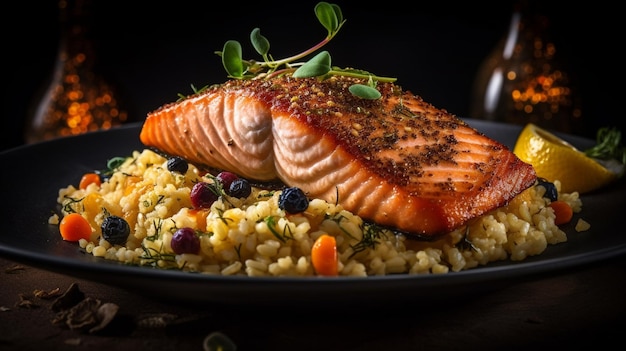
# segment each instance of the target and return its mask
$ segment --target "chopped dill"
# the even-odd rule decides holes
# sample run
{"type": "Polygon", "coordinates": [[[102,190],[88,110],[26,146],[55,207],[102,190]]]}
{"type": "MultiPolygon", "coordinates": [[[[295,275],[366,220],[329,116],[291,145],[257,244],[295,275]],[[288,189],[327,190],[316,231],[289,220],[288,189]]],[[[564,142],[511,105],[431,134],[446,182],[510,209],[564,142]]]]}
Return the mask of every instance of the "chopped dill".
{"type": "Polygon", "coordinates": [[[288,240],[294,238],[292,231],[291,233],[291,229],[289,226],[285,226],[283,233],[279,233],[275,228],[276,224],[275,217],[273,216],[267,216],[264,220],[268,227],[268,228],[277,239],[284,243],[288,240]]]}
{"type": "Polygon", "coordinates": [[[381,227],[375,224],[364,224],[362,228],[363,232],[363,237],[360,242],[356,244],[351,246],[354,252],[350,255],[350,259],[351,258],[358,253],[363,251],[369,248],[373,249],[380,243],[380,239],[387,237],[385,230],[381,227]]]}
{"type": "Polygon", "coordinates": [[[162,267],[158,267],[158,262],[161,261],[167,264],[167,267],[172,268],[178,268],[177,264],[176,266],[175,254],[166,253],[162,253],[162,246],[160,250],[149,248],[142,244],[141,246],[144,253],[139,257],[143,260],[146,261],[146,265],[148,265],[159,268],[164,268],[162,267]]]}
{"type": "Polygon", "coordinates": [[[474,251],[478,251],[476,247],[473,244],[468,238],[469,233],[470,229],[469,226],[467,226],[464,234],[462,239],[457,243],[456,242],[455,247],[463,251],[471,250],[474,251]]]}
{"type": "Polygon", "coordinates": [[[157,203],[156,203],[157,205],[163,203],[165,198],[165,195],[159,195],[158,200],[157,198],[157,203]]]}
{"type": "Polygon", "coordinates": [[[155,230],[155,234],[153,235],[146,236],[146,240],[152,241],[153,242],[158,239],[161,235],[162,231],[162,227],[164,220],[160,218],[158,218],[152,222],[153,225],[155,230]]]}
{"type": "Polygon", "coordinates": [[[235,250],[237,254],[238,260],[242,261],[241,251],[242,245],[241,243],[233,248],[235,249],[235,250]]]}
{"type": "Polygon", "coordinates": [[[349,237],[353,239],[357,239],[340,224],[344,220],[348,220],[345,216],[340,213],[333,216],[330,216],[326,215],[325,218],[330,220],[336,223],[337,224],[339,229],[343,232],[349,237]]]}
{"type": "Polygon", "coordinates": [[[270,198],[274,196],[275,191],[269,191],[265,193],[260,193],[258,194],[257,199],[270,198]]]}
{"type": "Polygon", "coordinates": [[[83,204],[81,203],[84,198],[76,199],[66,195],[65,194],[64,198],[69,200],[63,207],[63,211],[67,213],[82,212],[84,211],[84,207],[81,212],[74,209],[74,205],[79,205],[83,204]]]}
{"type": "Polygon", "coordinates": [[[228,225],[228,221],[235,221],[231,218],[227,218],[223,217],[224,212],[225,211],[219,208],[216,208],[216,211],[219,213],[218,218],[219,219],[226,225],[228,225]]]}

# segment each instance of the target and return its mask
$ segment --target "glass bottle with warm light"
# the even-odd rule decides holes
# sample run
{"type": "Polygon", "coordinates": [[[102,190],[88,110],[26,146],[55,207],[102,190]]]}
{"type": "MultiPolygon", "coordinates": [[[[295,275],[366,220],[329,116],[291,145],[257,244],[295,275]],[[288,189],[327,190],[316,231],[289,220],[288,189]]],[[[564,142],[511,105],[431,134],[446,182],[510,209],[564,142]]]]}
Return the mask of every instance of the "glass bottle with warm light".
{"type": "Polygon", "coordinates": [[[521,1],[516,4],[511,20],[509,30],[493,51],[484,61],[477,74],[472,93],[470,117],[522,125],[533,123],[552,130],[566,132],[580,132],[582,124],[582,114],[573,85],[568,74],[562,66],[563,58],[558,56],[556,46],[550,35],[549,29],[550,21],[548,17],[537,9],[535,4],[525,1],[521,1]]]}
{"type": "Polygon", "coordinates": [[[90,32],[90,13],[92,5],[89,0],[60,0],[58,3],[61,28],[59,48],[51,80],[34,105],[26,127],[25,141],[31,143],[59,137],[81,134],[86,132],[109,128],[127,122],[128,112],[122,108],[117,94],[113,86],[98,72],[96,63],[97,59],[95,44],[90,32]]]}

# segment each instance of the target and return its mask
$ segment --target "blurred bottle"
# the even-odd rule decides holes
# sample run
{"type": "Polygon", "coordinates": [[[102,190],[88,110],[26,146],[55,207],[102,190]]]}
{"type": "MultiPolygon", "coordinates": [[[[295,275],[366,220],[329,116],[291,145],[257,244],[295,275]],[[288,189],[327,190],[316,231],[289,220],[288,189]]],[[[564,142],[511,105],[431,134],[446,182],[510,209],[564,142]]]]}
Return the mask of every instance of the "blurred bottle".
{"type": "Polygon", "coordinates": [[[550,35],[550,20],[541,10],[538,2],[521,0],[516,2],[508,31],[482,64],[475,79],[470,104],[470,117],[522,125],[533,123],[552,130],[570,133],[580,133],[582,129],[582,112],[577,100],[576,91],[562,65],[564,57],[558,56],[557,49],[550,35]]]}
{"type": "Polygon", "coordinates": [[[64,136],[76,135],[100,129],[107,129],[126,122],[128,118],[128,112],[123,109],[113,85],[98,72],[96,46],[90,32],[91,18],[91,0],[58,0],[59,9],[60,37],[58,52],[51,79],[34,103],[25,130],[25,142],[31,143],[64,136]]]}

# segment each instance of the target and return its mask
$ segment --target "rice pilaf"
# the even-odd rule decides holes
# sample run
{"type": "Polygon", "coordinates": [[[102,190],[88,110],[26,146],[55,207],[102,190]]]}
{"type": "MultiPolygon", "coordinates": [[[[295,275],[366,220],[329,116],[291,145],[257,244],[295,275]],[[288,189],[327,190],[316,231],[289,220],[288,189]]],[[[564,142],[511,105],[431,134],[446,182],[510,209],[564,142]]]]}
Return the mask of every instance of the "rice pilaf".
{"type": "MultiPolygon", "coordinates": [[[[337,205],[318,199],[311,199],[305,212],[290,215],[278,205],[281,190],[269,190],[253,187],[251,195],[243,199],[223,195],[207,209],[195,209],[190,199],[191,188],[199,181],[214,182],[215,177],[190,164],[184,175],[167,169],[167,157],[146,149],[133,152],[106,181],[80,189],[72,185],[60,189],[57,201],[61,206],[61,214],[50,217],[50,224],[58,224],[61,217],[76,211],[89,221],[93,231],[89,240],[81,239],[77,244],[88,253],[106,259],[134,265],[222,275],[273,276],[315,276],[316,272],[311,262],[311,251],[316,239],[325,233],[335,237],[338,256],[338,271],[340,276],[368,276],[404,273],[417,274],[457,272],[503,260],[519,261],[544,252],[548,246],[567,241],[567,234],[554,223],[555,215],[545,195],[546,188],[540,185],[532,186],[520,194],[507,205],[473,220],[469,224],[433,241],[418,241],[368,223],[337,205]],[[128,222],[132,231],[124,245],[113,245],[103,238],[101,228],[104,218],[110,215],[120,216],[128,222]],[[184,227],[192,228],[200,239],[200,251],[196,254],[175,254],[171,244],[174,231],[184,227]]],[[[582,203],[578,193],[560,193],[560,181],[554,181],[559,199],[568,203],[575,213],[581,211],[582,203]]],[[[588,229],[588,224],[583,222],[579,228],[588,229]]]]}

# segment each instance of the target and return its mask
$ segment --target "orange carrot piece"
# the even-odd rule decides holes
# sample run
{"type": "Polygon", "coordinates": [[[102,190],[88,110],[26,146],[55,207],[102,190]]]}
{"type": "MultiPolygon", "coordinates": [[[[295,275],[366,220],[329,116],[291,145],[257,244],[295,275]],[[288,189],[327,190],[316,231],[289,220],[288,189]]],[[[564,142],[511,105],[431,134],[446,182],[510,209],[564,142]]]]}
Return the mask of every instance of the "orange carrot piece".
{"type": "Polygon", "coordinates": [[[83,239],[89,240],[92,232],[92,229],[88,221],[83,216],[78,213],[72,213],[63,217],[59,225],[60,234],[64,240],[74,242],[83,239]]]}
{"type": "Polygon", "coordinates": [[[94,183],[99,186],[101,185],[101,181],[99,175],[95,173],[88,173],[84,174],[80,181],[79,186],[80,189],[84,189],[89,185],[93,183],[94,183]]]}
{"type": "Polygon", "coordinates": [[[338,257],[335,237],[323,233],[315,242],[312,248],[311,255],[311,260],[316,273],[323,276],[338,276],[338,257]]]}
{"type": "Polygon", "coordinates": [[[573,214],[573,210],[569,204],[564,201],[558,200],[550,203],[550,207],[554,210],[555,216],[555,224],[559,225],[567,223],[572,220],[573,214]]]}

